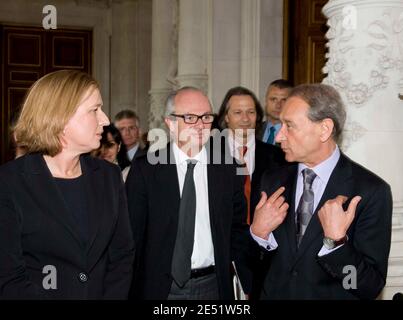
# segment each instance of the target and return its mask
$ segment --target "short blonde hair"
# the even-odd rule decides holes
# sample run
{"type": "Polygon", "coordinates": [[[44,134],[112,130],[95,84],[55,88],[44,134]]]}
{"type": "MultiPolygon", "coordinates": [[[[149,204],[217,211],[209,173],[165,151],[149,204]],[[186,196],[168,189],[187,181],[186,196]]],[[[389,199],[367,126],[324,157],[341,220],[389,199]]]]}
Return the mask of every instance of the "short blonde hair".
{"type": "Polygon", "coordinates": [[[46,75],[35,82],[28,91],[23,104],[20,116],[14,129],[15,138],[18,144],[26,148],[28,153],[38,152],[47,155],[54,156],[61,152],[62,148],[60,137],[67,123],[74,114],[86,92],[90,89],[99,89],[99,85],[93,77],[83,72],[72,70],[60,70],[46,75]]]}

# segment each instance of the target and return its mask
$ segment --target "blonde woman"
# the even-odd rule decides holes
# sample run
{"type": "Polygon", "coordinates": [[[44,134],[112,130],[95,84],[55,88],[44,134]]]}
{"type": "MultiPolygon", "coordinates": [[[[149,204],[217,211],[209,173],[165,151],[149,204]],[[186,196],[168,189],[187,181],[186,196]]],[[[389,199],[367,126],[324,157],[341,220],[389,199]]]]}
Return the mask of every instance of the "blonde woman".
{"type": "Polygon", "coordinates": [[[132,274],[133,244],[123,183],[119,168],[107,162],[90,157],[87,153],[99,147],[103,126],[109,125],[109,120],[102,110],[102,100],[97,82],[89,75],[76,71],[63,70],[46,75],[37,81],[28,92],[14,132],[17,142],[26,148],[27,154],[0,167],[0,299],[126,299],[132,274]]]}

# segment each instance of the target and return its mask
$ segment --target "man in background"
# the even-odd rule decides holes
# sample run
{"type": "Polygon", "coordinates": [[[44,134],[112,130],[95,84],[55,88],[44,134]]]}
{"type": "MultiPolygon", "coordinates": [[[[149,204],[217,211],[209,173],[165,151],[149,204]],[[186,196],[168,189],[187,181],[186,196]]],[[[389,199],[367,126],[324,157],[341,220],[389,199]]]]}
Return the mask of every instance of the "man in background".
{"type": "Polygon", "coordinates": [[[136,113],[131,110],[125,109],[116,114],[114,123],[116,127],[120,132],[124,144],[125,144],[127,151],[127,157],[130,162],[136,157],[142,153],[141,151],[142,149],[140,142],[140,126],[139,119],[136,113]]]}
{"type": "Polygon", "coordinates": [[[281,78],[270,83],[267,89],[266,96],[266,104],[265,111],[267,120],[263,124],[260,139],[264,142],[272,145],[276,145],[275,138],[281,127],[281,123],[279,117],[284,104],[292,88],[292,86],[290,82],[281,78]]]}

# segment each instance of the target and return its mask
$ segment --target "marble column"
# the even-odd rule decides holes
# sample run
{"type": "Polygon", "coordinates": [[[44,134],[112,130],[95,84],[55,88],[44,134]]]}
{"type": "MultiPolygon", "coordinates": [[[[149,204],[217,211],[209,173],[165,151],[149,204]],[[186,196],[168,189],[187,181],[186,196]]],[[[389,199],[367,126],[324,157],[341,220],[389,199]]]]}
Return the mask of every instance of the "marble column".
{"type": "Polygon", "coordinates": [[[329,30],[327,34],[328,42],[328,60],[324,70],[327,75],[324,82],[337,88],[342,95],[346,104],[348,115],[342,149],[349,156],[383,178],[391,185],[394,204],[393,216],[392,245],[390,254],[388,276],[386,286],[380,298],[389,299],[397,292],[403,292],[403,150],[401,141],[403,140],[403,103],[398,94],[403,92],[403,2],[399,0],[376,1],[372,0],[330,0],[322,10],[328,19],[329,30]]]}
{"type": "Polygon", "coordinates": [[[178,57],[177,53],[178,41],[177,37],[178,31],[178,0],[153,0],[152,9],[152,38],[151,71],[151,90],[149,91],[150,101],[149,128],[165,128],[163,121],[165,106],[165,101],[170,91],[177,86],[176,79],[178,67],[178,57]]]}
{"type": "Polygon", "coordinates": [[[209,82],[208,71],[209,67],[208,64],[209,50],[211,42],[209,35],[210,19],[209,15],[211,6],[211,1],[189,0],[179,0],[179,18],[178,41],[178,74],[176,79],[178,87],[187,86],[192,86],[202,89],[207,95],[208,91],[208,80],[209,82]]]}
{"type": "Polygon", "coordinates": [[[241,59],[240,63],[241,79],[240,81],[241,85],[251,90],[259,97],[260,82],[259,84],[260,76],[260,33],[261,21],[260,17],[261,13],[261,0],[242,0],[241,5],[241,59]]]}
{"type": "Polygon", "coordinates": [[[137,112],[136,99],[136,92],[135,88],[136,82],[136,34],[134,31],[136,28],[136,0],[124,0],[116,1],[112,1],[112,26],[111,49],[111,119],[119,111],[123,109],[131,109],[137,112]]]}

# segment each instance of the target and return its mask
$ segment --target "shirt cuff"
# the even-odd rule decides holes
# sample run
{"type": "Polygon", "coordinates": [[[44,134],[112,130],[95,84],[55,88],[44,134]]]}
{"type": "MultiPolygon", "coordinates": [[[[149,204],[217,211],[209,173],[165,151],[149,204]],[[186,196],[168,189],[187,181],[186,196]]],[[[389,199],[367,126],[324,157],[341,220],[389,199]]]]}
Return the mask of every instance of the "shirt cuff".
{"type": "Polygon", "coordinates": [[[250,233],[253,239],[262,247],[269,251],[271,251],[277,249],[278,245],[274,236],[272,232],[270,233],[268,238],[267,240],[259,237],[253,234],[250,228],[250,233]]]}
{"type": "Polygon", "coordinates": [[[321,257],[330,253],[342,247],[345,244],[342,244],[332,249],[328,249],[323,245],[321,249],[318,254],[319,257],[321,257]]]}

